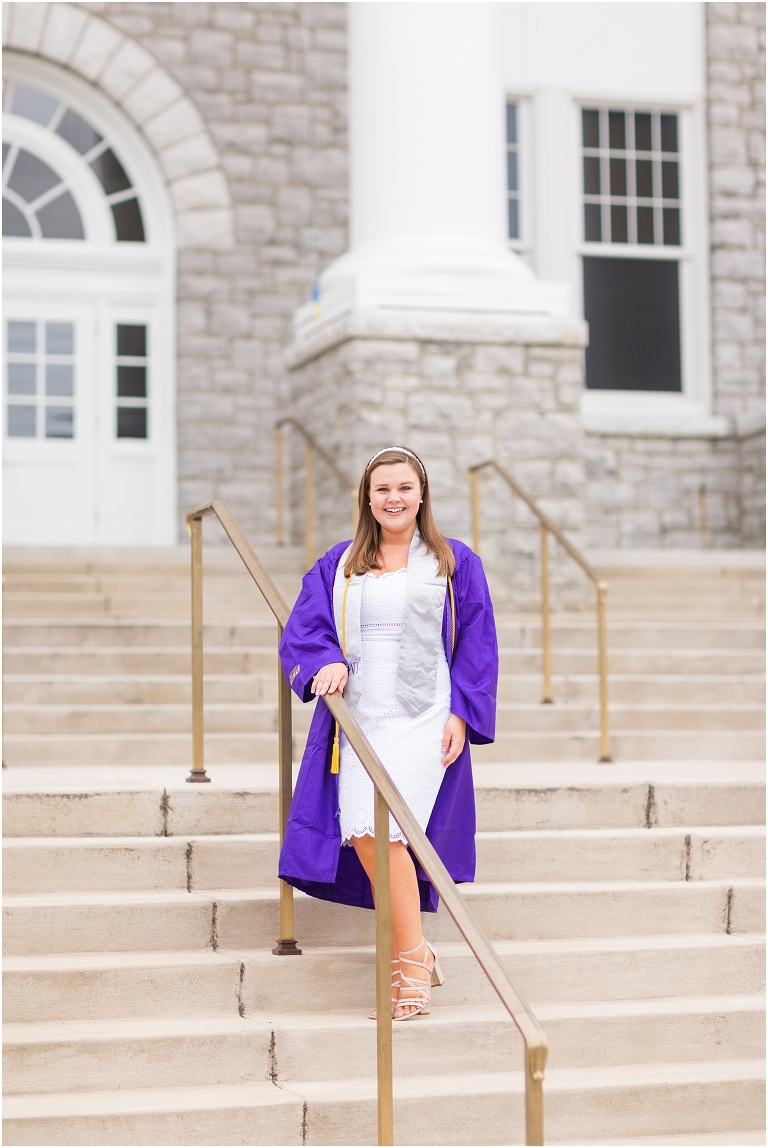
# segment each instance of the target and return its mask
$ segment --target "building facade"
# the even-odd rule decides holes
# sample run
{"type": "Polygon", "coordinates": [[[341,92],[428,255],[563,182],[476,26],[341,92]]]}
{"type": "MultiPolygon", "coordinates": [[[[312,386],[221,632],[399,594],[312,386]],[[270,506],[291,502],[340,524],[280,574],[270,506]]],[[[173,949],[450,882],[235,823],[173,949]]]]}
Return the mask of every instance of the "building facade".
{"type": "MultiPolygon", "coordinates": [[[[756,547],[763,544],[764,5],[756,3],[576,4],[277,3],[8,3],[4,7],[5,541],[26,544],[174,544],[186,509],[216,496],[227,500],[255,542],[274,544],[277,526],[274,424],[289,415],[302,423],[353,478],[376,448],[403,440],[426,458],[441,523],[449,533],[470,539],[469,466],[495,456],[574,539],[590,548],[756,547]]],[[[482,551],[493,571],[515,566],[522,589],[535,562],[536,538],[529,517],[491,477],[483,478],[482,551]]],[[[349,498],[336,477],[316,463],[318,548],[348,529],[349,498]]],[[[285,470],[288,532],[297,541],[303,528],[303,443],[289,431],[285,470]]]]}

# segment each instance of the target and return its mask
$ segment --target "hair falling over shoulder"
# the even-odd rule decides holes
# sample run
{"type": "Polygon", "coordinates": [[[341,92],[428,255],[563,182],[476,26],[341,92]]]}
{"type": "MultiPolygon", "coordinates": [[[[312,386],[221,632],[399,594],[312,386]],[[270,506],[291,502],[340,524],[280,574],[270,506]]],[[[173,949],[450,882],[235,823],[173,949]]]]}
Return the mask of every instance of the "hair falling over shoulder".
{"type": "Polygon", "coordinates": [[[454,552],[446,538],[438,529],[432,513],[429,484],[426,469],[420,458],[407,448],[393,447],[379,452],[368,462],[361,479],[358,494],[358,523],[351,550],[344,571],[346,577],[356,574],[363,574],[380,567],[378,555],[381,529],[370,508],[370,479],[372,471],[378,466],[396,463],[405,463],[411,466],[420,480],[422,501],[418,511],[416,520],[422,541],[438,561],[438,574],[450,577],[454,574],[456,563],[454,552]]]}

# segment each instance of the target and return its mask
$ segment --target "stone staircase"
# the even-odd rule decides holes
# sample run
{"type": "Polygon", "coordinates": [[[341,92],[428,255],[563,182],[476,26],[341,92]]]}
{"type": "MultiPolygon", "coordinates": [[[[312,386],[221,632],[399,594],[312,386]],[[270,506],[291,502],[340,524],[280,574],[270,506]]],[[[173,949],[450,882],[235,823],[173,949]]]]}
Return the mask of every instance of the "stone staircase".
{"type": "MultiPolygon", "coordinates": [[[[4,876],[5,1144],[375,1144],[375,1025],[365,1018],[373,999],[372,914],[296,896],[297,936],[305,954],[295,960],[271,956],[277,932],[274,625],[234,555],[206,550],[206,722],[211,786],[187,786],[189,710],[188,553],[15,552],[6,561],[4,876]]],[[[545,1087],[546,1138],[549,1143],[764,1143],[764,858],[762,744],[762,575],[753,558],[704,555],[694,563],[626,565],[614,554],[599,561],[612,586],[609,631],[615,765],[598,767],[594,621],[588,614],[554,619],[555,706],[540,706],[539,626],[534,616],[501,617],[500,741],[477,752],[478,874],[465,896],[547,1029],[551,1051],[545,1087]]],[[[425,920],[448,976],[429,1017],[394,1027],[396,1139],[411,1144],[511,1144],[523,1140],[522,1041],[445,913],[425,920]]],[[[298,554],[277,551],[265,557],[287,599],[298,591],[298,554]]],[[[295,707],[296,753],[302,748],[309,707],[295,707]]]]}

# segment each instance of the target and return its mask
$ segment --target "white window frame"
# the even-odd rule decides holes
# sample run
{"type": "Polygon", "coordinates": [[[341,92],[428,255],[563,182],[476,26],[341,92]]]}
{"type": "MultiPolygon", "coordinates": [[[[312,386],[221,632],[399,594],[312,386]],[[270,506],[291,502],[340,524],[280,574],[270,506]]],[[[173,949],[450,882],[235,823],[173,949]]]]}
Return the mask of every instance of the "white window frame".
{"type": "Polygon", "coordinates": [[[505,225],[508,233],[508,216],[507,212],[508,192],[506,159],[507,153],[506,130],[506,106],[513,102],[517,107],[517,127],[518,137],[517,152],[519,159],[518,175],[519,181],[520,225],[520,235],[516,240],[507,236],[509,248],[529,260],[535,231],[534,205],[535,201],[535,183],[533,167],[533,156],[530,144],[532,137],[531,101],[529,96],[508,92],[505,99],[505,225]]]}

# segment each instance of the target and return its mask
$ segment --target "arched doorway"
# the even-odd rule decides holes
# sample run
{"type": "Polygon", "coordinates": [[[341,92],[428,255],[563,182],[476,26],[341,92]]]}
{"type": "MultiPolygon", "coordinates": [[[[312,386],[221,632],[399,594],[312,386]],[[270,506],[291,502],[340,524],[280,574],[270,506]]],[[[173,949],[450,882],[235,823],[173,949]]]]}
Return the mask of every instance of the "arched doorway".
{"type": "Polygon", "coordinates": [[[171,544],[176,540],[175,347],[175,226],[164,182],[148,147],[120,110],[91,86],[46,61],[10,54],[6,57],[3,108],[4,393],[3,398],[5,543],[15,544],[171,544]]]}

